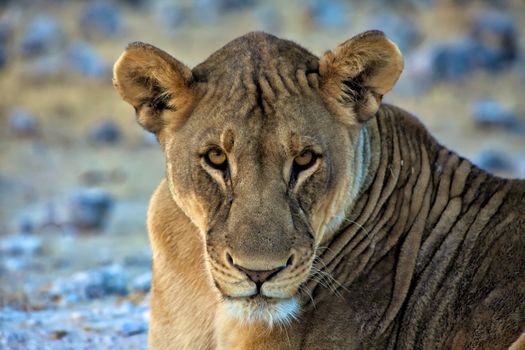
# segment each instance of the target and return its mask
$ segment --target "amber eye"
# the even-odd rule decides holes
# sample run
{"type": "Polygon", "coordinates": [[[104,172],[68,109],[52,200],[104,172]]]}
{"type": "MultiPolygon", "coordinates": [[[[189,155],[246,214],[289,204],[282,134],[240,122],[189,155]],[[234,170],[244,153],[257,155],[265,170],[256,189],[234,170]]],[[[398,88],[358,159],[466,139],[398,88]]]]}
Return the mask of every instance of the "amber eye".
{"type": "Polygon", "coordinates": [[[217,169],[224,170],[227,164],[227,158],[225,153],[221,150],[217,148],[213,148],[206,153],[205,158],[208,164],[213,167],[217,169]]]}
{"type": "Polygon", "coordinates": [[[298,171],[302,171],[314,165],[317,159],[317,156],[313,151],[309,150],[305,150],[299,155],[294,158],[294,170],[298,171]]]}

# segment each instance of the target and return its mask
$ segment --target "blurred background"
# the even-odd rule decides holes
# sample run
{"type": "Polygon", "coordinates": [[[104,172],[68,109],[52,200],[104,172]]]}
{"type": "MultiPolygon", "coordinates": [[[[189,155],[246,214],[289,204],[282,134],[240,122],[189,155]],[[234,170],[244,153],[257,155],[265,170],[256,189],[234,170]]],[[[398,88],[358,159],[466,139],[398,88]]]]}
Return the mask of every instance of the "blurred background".
{"type": "Polygon", "coordinates": [[[393,0],[347,1],[173,0],[81,1],[55,0],[0,0],[0,348],[13,349],[144,349],[147,329],[151,254],[144,224],[149,196],[164,175],[164,160],[154,138],[135,124],[133,108],[121,101],[111,84],[111,66],[129,41],[145,41],[161,48],[193,67],[227,42],[249,31],[262,30],[297,42],[319,55],[365,29],[381,29],[398,44],[406,58],[405,72],[393,91],[384,99],[416,114],[440,142],[497,175],[525,178],[525,19],[525,3],[521,0],[393,0]]]}

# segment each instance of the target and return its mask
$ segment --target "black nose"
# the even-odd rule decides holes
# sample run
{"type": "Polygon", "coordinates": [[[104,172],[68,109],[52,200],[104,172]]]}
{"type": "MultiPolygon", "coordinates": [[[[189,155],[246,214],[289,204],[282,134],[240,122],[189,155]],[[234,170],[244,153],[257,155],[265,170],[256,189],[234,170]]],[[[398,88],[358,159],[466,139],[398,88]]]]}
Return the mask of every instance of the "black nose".
{"type": "Polygon", "coordinates": [[[287,266],[282,266],[269,270],[251,270],[235,264],[234,266],[238,269],[246,274],[249,278],[251,280],[257,284],[258,285],[262,285],[262,284],[270,279],[277,274],[287,266]]]}

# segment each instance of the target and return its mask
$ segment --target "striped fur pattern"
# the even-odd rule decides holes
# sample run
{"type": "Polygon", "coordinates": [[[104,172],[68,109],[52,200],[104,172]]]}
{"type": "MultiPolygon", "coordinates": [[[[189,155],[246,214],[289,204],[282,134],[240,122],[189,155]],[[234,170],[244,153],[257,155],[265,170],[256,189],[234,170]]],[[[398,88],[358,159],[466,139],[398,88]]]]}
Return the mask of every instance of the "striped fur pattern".
{"type": "Polygon", "coordinates": [[[331,290],[313,280],[306,285],[312,296],[309,303],[313,312],[316,303],[338,294],[352,301],[359,328],[359,338],[371,340],[360,344],[372,348],[434,349],[438,348],[479,349],[505,348],[518,338],[525,326],[525,187],[524,181],[497,178],[473,166],[470,162],[438,144],[414,118],[398,108],[385,105],[366,126],[375,137],[378,157],[373,180],[361,196],[354,209],[348,213],[346,227],[334,235],[325,247],[320,247],[318,268],[331,290]],[[364,311],[360,305],[369,305],[364,311]]]}
{"type": "Polygon", "coordinates": [[[464,349],[521,348],[525,326],[525,182],[495,178],[439,144],[413,116],[397,107],[381,104],[381,97],[393,87],[404,65],[399,49],[380,32],[372,31],[358,35],[319,58],[293,43],[262,33],[250,33],[231,42],[192,70],[161,50],[145,44],[132,44],[115,64],[114,83],[122,98],[134,106],[140,125],[156,134],[166,155],[167,175],[153,196],[148,215],[148,227],[154,255],[149,347],[155,349],[464,349]],[[275,276],[258,286],[238,269],[239,265],[256,271],[282,267],[275,276]],[[228,160],[226,169],[214,169],[204,158],[211,145],[224,151],[228,160]],[[294,173],[293,160],[306,149],[320,156],[306,169],[294,173]]]}

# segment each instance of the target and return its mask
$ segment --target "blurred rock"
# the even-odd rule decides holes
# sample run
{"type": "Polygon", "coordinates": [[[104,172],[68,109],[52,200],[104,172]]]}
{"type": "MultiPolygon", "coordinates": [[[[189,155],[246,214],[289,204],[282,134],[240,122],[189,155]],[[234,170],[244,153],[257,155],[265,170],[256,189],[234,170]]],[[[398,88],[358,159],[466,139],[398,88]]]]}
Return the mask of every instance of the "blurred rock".
{"type": "MultiPolygon", "coordinates": [[[[387,8],[402,7],[400,8],[406,7],[415,8],[421,11],[429,8],[435,5],[436,0],[368,0],[367,3],[372,4],[376,7],[382,10],[386,7],[387,8]]],[[[455,0],[458,1],[460,0],[455,0]]]]}
{"type": "Polygon", "coordinates": [[[127,298],[123,300],[122,299],[115,306],[115,307],[110,310],[111,316],[115,317],[119,317],[126,316],[135,311],[136,307],[134,303],[129,300],[133,298],[131,295],[130,298],[127,298]]]}
{"type": "Polygon", "coordinates": [[[152,279],[152,274],[150,271],[136,277],[132,282],[132,284],[131,289],[136,292],[146,293],[150,291],[151,287],[152,279]]]}
{"type": "Polygon", "coordinates": [[[99,295],[93,296],[93,291],[99,291],[102,285],[101,280],[97,275],[92,275],[84,272],[73,275],[69,278],[59,278],[55,280],[49,292],[53,299],[63,301],[67,304],[75,303],[95,297],[101,297],[101,291],[99,295]]]}
{"type": "Polygon", "coordinates": [[[511,129],[519,126],[519,121],[514,114],[506,109],[496,101],[492,100],[476,100],[471,106],[471,113],[476,123],[481,126],[490,127],[501,127],[511,129]]]}
{"type": "Polygon", "coordinates": [[[95,186],[100,185],[104,183],[120,183],[125,182],[127,178],[127,173],[122,169],[116,168],[109,171],[95,170],[88,170],[80,174],[80,179],[83,184],[90,186],[95,186]]]}
{"type": "Polygon", "coordinates": [[[476,18],[472,24],[470,34],[474,41],[479,45],[478,64],[485,69],[496,71],[506,67],[518,58],[519,50],[519,41],[517,25],[514,18],[509,14],[493,11],[484,14],[476,18]]]}
{"type": "Polygon", "coordinates": [[[128,5],[135,7],[140,7],[146,4],[147,2],[147,0],[120,0],[120,2],[121,2],[128,5]]]}
{"type": "Polygon", "coordinates": [[[128,295],[128,275],[119,264],[89,271],[79,272],[68,278],[60,278],[55,281],[49,292],[55,298],[60,297],[67,303],[74,303],[86,300],[101,298],[112,295],[128,295]]]}
{"type": "MultiPolygon", "coordinates": [[[[30,339],[27,333],[20,331],[15,331],[11,332],[1,333],[0,340],[0,345],[5,346],[5,349],[21,349],[26,347],[30,341],[30,339]]],[[[2,311],[2,315],[4,315],[4,311],[2,311]]]]}
{"type": "Polygon", "coordinates": [[[475,157],[474,162],[480,168],[490,172],[510,172],[514,170],[514,165],[511,159],[507,155],[500,151],[495,149],[487,149],[482,151],[475,157]]]}
{"type": "Polygon", "coordinates": [[[85,42],[78,42],[72,44],[68,49],[66,53],[66,62],[70,70],[90,78],[105,78],[110,76],[110,71],[109,67],[105,61],[91,45],[85,42]]]}
{"type": "Polygon", "coordinates": [[[62,25],[54,19],[48,16],[40,15],[28,23],[24,32],[22,35],[20,44],[22,55],[26,57],[32,57],[44,54],[50,54],[59,50],[65,45],[65,35],[62,25]]]}
{"type": "Polygon", "coordinates": [[[475,67],[478,46],[470,40],[462,40],[454,43],[437,45],[429,51],[432,72],[435,80],[457,80],[463,78],[469,74],[475,67]]]}
{"type": "Polygon", "coordinates": [[[19,232],[22,234],[32,234],[34,230],[34,224],[32,220],[28,217],[22,217],[19,222],[19,232]]]}
{"type": "Polygon", "coordinates": [[[110,170],[107,176],[107,181],[111,183],[122,183],[126,181],[128,176],[127,175],[124,169],[116,168],[111,170],[110,170]]]}
{"type": "Polygon", "coordinates": [[[95,189],[91,189],[89,190],[83,190],[73,196],[70,205],[70,216],[71,224],[78,228],[87,229],[101,229],[105,225],[108,215],[114,204],[114,200],[108,193],[95,189]]]}
{"type": "Polygon", "coordinates": [[[8,47],[7,47],[9,39],[11,36],[13,30],[9,22],[4,21],[0,21],[0,69],[1,69],[7,64],[8,56],[8,47]]]}
{"type": "Polygon", "coordinates": [[[119,265],[115,264],[101,269],[103,286],[106,294],[127,295],[128,293],[128,275],[124,269],[119,265]]]}
{"type": "Polygon", "coordinates": [[[41,238],[30,235],[16,234],[18,235],[12,235],[2,239],[0,242],[0,252],[7,255],[18,256],[23,255],[30,256],[38,254],[42,252],[43,242],[41,238]]]}
{"type": "Polygon", "coordinates": [[[72,260],[64,257],[59,257],[61,258],[56,258],[52,263],[53,268],[58,269],[63,269],[68,268],[72,266],[72,260]]]}
{"type": "Polygon", "coordinates": [[[122,136],[120,129],[117,124],[110,120],[106,120],[101,122],[93,127],[89,133],[89,138],[92,142],[96,143],[107,144],[115,144],[119,142],[122,136]]]}
{"type": "Polygon", "coordinates": [[[150,252],[149,254],[135,254],[128,256],[125,257],[124,262],[125,266],[130,267],[142,267],[151,268],[152,261],[152,257],[150,252]]]}
{"type": "Polygon", "coordinates": [[[148,327],[146,322],[141,320],[129,320],[131,321],[126,321],[122,323],[116,327],[116,331],[124,336],[132,336],[138,334],[144,333],[147,331],[148,327]]]}
{"type": "Polygon", "coordinates": [[[57,340],[64,338],[69,332],[65,330],[53,330],[48,333],[48,336],[50,339],[57,340]]]}
{"type": "Polygon", "coordinates": [[[111,37],[119,34],[122,28],[122,18],[120,10],[117,6],[109,2],[96,1],[94,2],[87,2],[82,12],[80,19],[80,24],[82,32],[89,38],[99,38],[111,37]]]}
{"type": "MultiPolygon", "coordinates": [[[[6,44],[12,36],[14,32],[15,23],[4,15],[4,17],[0,17],[0,44],[6,44]]],[[[13,15],[16,16],[16,14],[13,15]]]]}
{"type": "Polygon", "coordinates": [[[39,125],[37,119],[30,113],[28,111],[20,109],[15,109],[9,114],[8,118],[8,122],[9,128],[14,135],[21,136],[33,136],[38,133],[39,125]]]}
{"type": "Polygon", "coordinates": [[[402,17],[392,12],[391,13],[374,16],[367,28],[381,30],[393,41],[397,44],[402,52],[406,54],[420,42],[422,36],[414,23],[408,18],[402,17]]]}
{"type": "Polygon", "coordinates": [[[331,0],[327,1],[319,0],[311,0],[308,4],[308,12],[309,16],[318,27],[329,29],[340,29],[346,27],[348,27],[349,23],[347,16],[351,9],[349,3],[338,0],[331,0]]]}
{"type": "Polygon", "coordinates": [[[517,60],[519,51],[518,44],[517,26],[512,16],[496,12],[490,12],[474,20],[469,36],[452,43],[437,45],[430,52],[435,80],[453,80],[463,78],[476,69],[482,69],[488,71],[498,71],[508,67],[517,60]]]}
{"type": "Polygon", "coordinates": [[[419,9],[420,11],[424,10],[428,10],[428,9],[433,7],[438,1],[436,0],[397,0],[402,3],[404,2],[414,7],[419,9]]]}
{"type": "Polygon", "coordinates": [[[0,70],[4,68],[7,63],[8,59],[7,45],[3,44],[0,41],[0,70]]]}
{"type": "Polygon", "coordinates": [[[226,11],[240,9],[254,5],[257,3],[257,0],[218,0],[216,1],[220,4],[220,8],[224,11],[226,11]]]}
{"type": "Polygon", "coordinates": [[[99,185],[105,181],[105,175],[102,171],[98,170],[87,170],[80,175],[80,178],[83,184],[90,186],[95,186],[99,185]]]}

